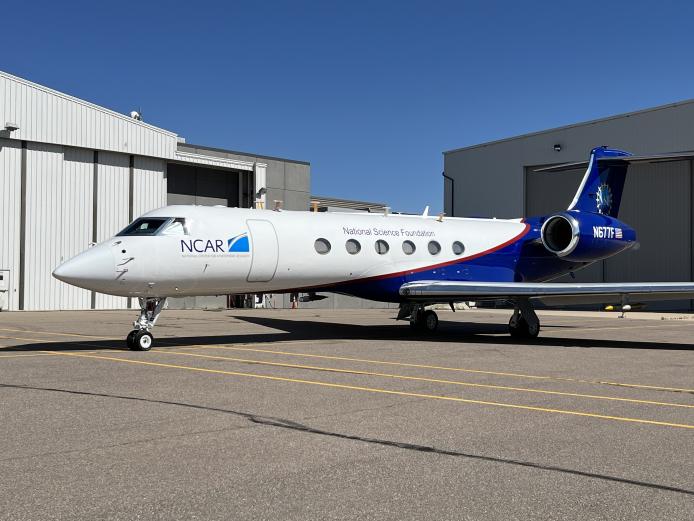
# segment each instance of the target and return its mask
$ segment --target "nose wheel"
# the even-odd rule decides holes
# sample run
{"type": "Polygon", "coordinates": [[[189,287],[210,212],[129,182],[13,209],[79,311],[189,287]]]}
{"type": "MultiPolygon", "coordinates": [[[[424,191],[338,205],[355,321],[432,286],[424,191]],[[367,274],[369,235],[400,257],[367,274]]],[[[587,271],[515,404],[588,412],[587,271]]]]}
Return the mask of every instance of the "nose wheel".
{"type": "Polygon", "coordinates": [[[133,324],[135,329],[130,332],[126,339],[127,347],[132,350],[143,351],[148,351],[152,348],[154,340],[153,335],[149,332],[154,326],[161,312],[166,306],[166,298],[140,298],[139,302],[141,310],[139,318],[133,324]]]}
{"type": "Polygon", "coordinates": [[[152,347],[154,339],[152,334],[145,330],[132,330],[128,335],[126,341],[128,348],[132,350],[143,351],[149,351],[152,347]]]}

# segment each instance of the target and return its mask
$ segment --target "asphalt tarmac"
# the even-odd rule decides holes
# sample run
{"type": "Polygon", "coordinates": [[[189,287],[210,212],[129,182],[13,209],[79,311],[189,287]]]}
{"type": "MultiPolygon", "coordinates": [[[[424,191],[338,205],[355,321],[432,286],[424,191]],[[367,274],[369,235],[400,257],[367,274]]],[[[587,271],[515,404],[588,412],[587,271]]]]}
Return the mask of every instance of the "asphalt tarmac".
{"type": "Polygon", "coordinates": [[[0,520],[99,519],[191,519],[566,520],[694,520],[694,320],[641,320],[606,316],[540,314],[544,327],[538,340],[521,343],[505,334],[509,312],[439,312],[440,330],[435,336],[415,336],[406,323],[393,321],[394,310],[304,310],[164,311],[154,332],[158,344],[149,352],[130,352],[123,343],[136,312],[0,313],[0,520]]]}

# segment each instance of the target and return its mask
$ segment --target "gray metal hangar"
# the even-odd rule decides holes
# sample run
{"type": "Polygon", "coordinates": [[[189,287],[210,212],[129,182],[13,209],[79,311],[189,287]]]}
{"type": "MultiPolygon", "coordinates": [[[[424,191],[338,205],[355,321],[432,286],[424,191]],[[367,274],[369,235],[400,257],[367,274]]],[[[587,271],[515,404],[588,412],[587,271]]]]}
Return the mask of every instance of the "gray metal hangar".
{"type": "MultiPolygon", "coordinates": [[[[87,248],[90,243],[105,240],[124,227],[135,217],[151,209],[176,203],[250,207],[256,203],[273,204],[273,200],[282,200],[284,209],[307,210],[310,197],[310,163],[187,144],[177,134],[0,71],[0,310],[114,309],[131,307],[133,303],[124,298],[93,293],[66,285],[52,278],[51,271],[57,264],[87,248]]],[[[172,307],[212,305],[224,305],[225,297],[217,298],[174,300],[172,307]]]]}
{"type": "MultiPolygon", "coordinates": [[[[585,160],[593,147],[603,145],[619,148],[639,155],[694,151],[694,99],[682,102],[457,149],[444,152],[444,207],[447,215],[509,218],[545,214],[567,208],[585,171],[577,170],[565,172],[536,172],[540,167],[585,160]]],[[[576,273],[576,281],[694,281],[694,162],[690,160],[668,163],[655,163],[632,166],[628,173],[619,218],[636,229],[641,248],[595,264],[576,273]]],[[[652,309],[694,309],[690,301],[648,305],[652,309]]]]}

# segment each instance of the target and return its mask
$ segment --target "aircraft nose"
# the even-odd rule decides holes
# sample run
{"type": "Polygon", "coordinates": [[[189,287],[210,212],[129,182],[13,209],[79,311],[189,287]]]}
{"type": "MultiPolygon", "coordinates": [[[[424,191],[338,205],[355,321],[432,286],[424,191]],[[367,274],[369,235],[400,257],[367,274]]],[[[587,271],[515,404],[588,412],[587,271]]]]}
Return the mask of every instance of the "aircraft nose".
{"type": "Polygon", "coordinates": [[[58,266],[53,272],[53,276],[59,280],[82,288],[98,290],[106,282],[112,282],[115,278],[115,263],[113,255],[108,246],[96,246],[81,253],[58,266]]]}

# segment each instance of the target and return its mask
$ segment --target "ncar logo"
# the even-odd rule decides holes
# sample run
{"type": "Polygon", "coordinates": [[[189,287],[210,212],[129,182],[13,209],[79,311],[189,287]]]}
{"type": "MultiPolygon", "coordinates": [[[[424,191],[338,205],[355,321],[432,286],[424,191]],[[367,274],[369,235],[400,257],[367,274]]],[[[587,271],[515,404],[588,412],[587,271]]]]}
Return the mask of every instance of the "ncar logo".
{"type": "Polygon", "coordinates": [[[227,240],[228,252],[239,253],[246,253],[250,252],[250,248],[249,243],[248,234],[244,232],[241,234],[227,240]]]}
{"type": "Polygon", "coordinates": [[[246,232],[226,240],[226,249],[224,246],[224,240],[220,239],[197,239],[181,240],[181,253],[200,254],[248,253],[250,253],[248,233],[246,232]]]}

